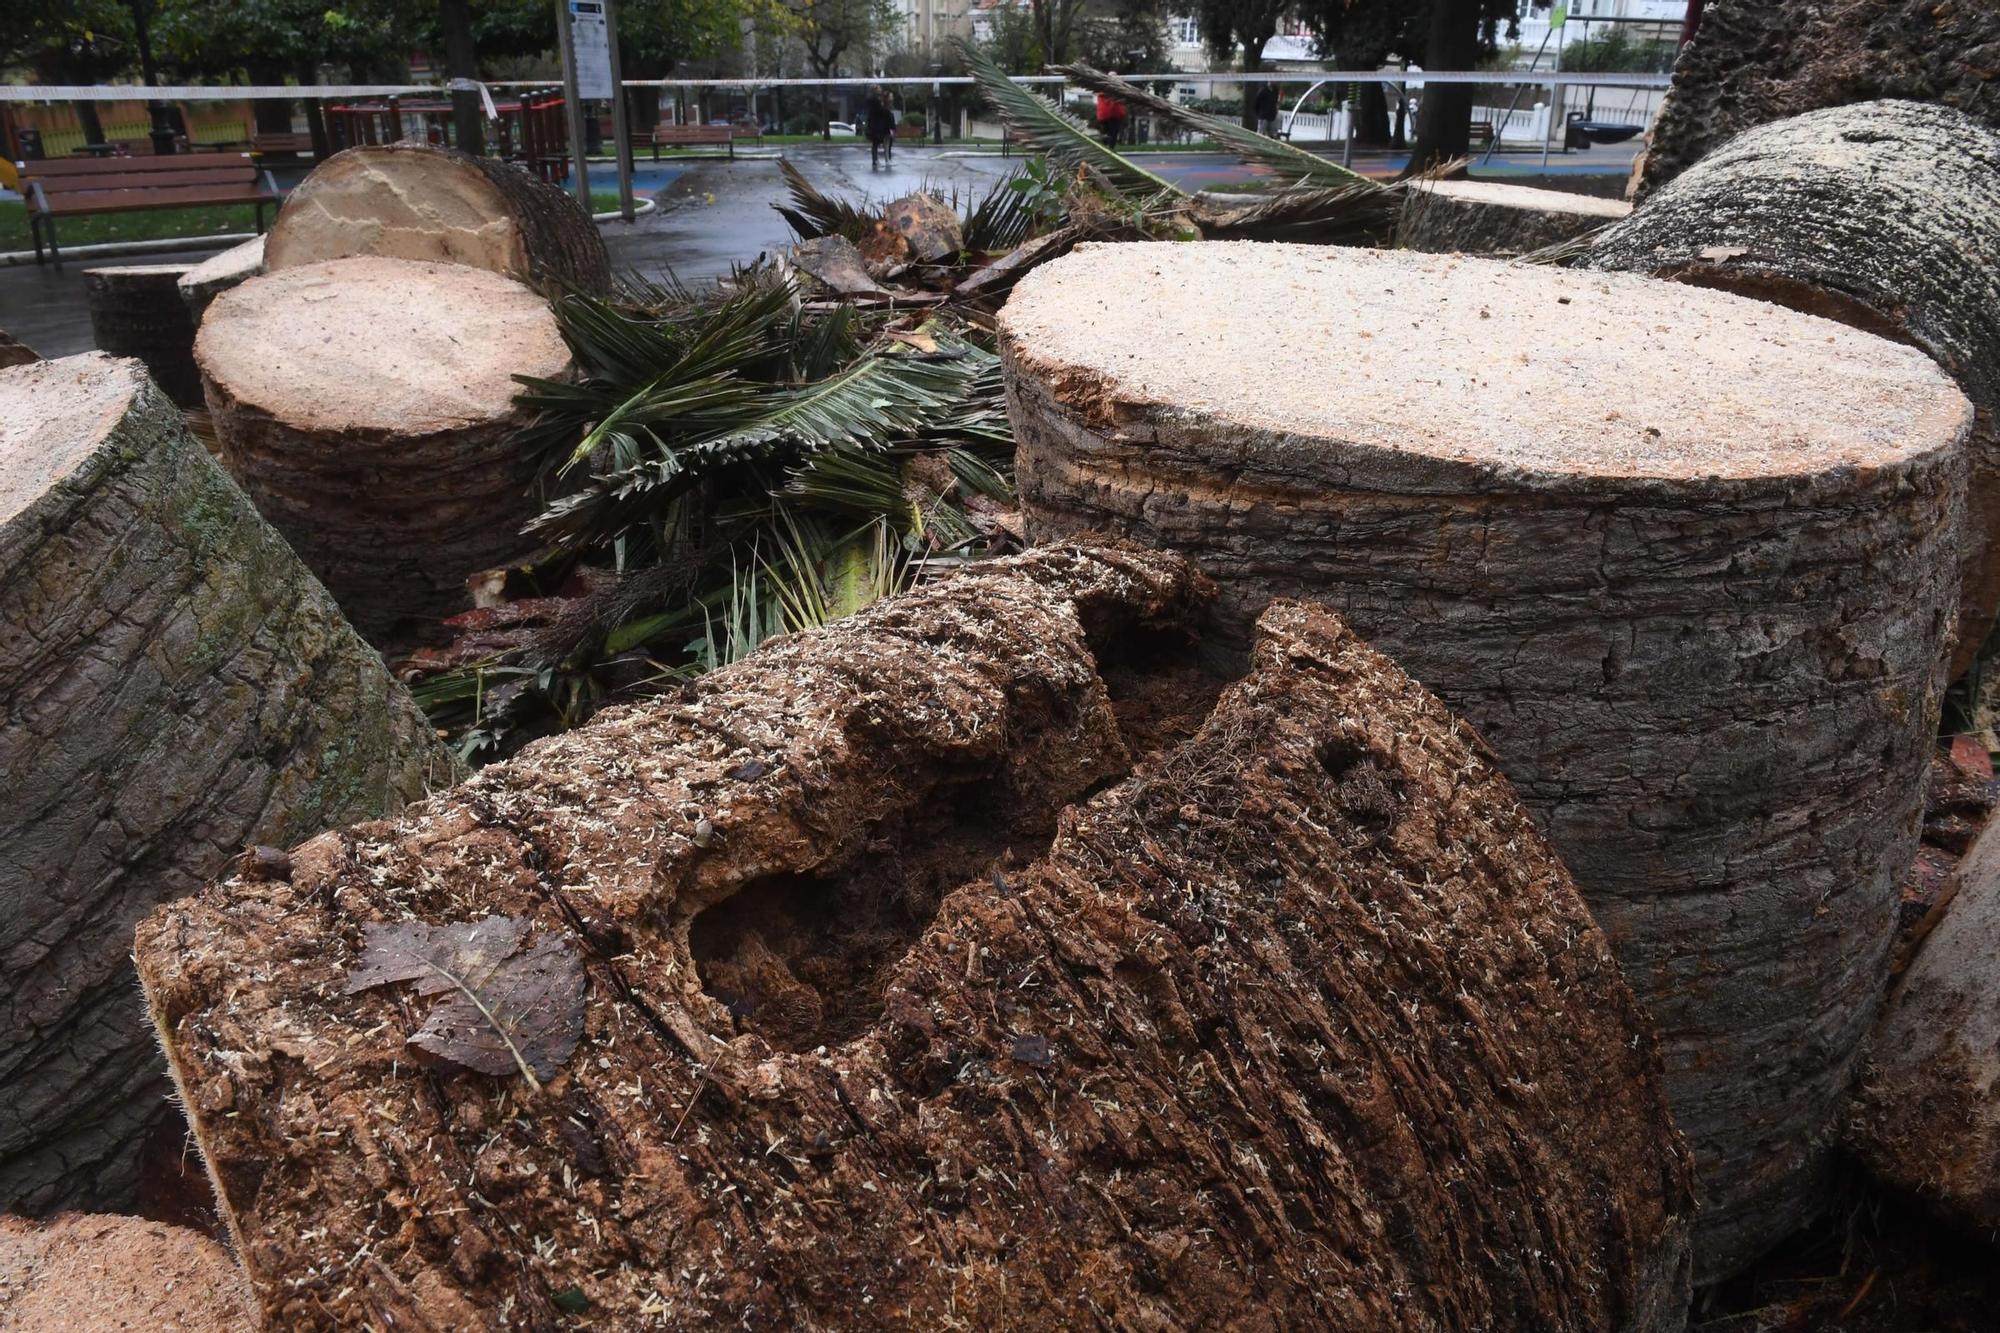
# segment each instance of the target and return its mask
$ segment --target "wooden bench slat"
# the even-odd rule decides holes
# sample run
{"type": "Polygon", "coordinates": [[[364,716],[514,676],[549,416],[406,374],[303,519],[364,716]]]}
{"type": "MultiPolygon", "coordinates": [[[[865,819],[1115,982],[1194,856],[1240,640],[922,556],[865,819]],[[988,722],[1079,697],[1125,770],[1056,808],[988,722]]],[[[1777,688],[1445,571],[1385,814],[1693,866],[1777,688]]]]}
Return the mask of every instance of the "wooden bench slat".
{"type": "Polygon", "coordinates": [[[50,198],[45,216],[63,217],[87,214],[226,204],[277,203],[280,197],[269,192],[191,187],[139,192],[134,191],[80,199],[74,196],[55,196],[50,198]]]}
{"type": "Polygon", "coordinates": [[[250,166],[248,153],[203,153],[117,158],[91,157],[47,160],[21,164],[24,175],[46,179],[65,176],[103,174],[109,165],[115,165],[120,172],[131,174],[171,173],[191,170],[212,169],[222,164],[250,166]]]}
{"type": "Polygon", "coordinates": [[[109,170],[97,174],[50,178],[30,176],[28,180],[39,181],[48,197],[78,193],[129,190],[151,190],[170,187],[239,185],[255,186],[258,172],[246,166],[222,168],[176,174],[169,177],[155,177],[139,184],[131,177],[109,170]]]}

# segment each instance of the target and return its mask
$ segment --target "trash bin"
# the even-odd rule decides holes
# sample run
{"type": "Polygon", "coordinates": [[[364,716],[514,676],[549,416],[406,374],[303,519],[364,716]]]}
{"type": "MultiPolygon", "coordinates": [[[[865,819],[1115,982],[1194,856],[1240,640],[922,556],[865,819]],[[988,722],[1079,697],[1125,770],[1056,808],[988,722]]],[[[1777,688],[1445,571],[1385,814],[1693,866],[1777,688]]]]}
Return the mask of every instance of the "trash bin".
{"type": "Polygon", "coordinates": [[[29,161],[45,160],[45,151],[40,129],[22,126],[16,129],[14,135],[20,160],[29,161]]]}

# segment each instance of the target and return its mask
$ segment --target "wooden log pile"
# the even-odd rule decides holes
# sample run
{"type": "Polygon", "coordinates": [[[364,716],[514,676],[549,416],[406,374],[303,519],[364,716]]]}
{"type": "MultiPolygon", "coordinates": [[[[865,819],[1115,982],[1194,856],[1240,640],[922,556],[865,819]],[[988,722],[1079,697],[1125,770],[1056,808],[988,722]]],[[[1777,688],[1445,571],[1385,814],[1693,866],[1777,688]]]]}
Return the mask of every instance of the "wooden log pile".
{"type": "Polygon", "coordinates": [[[1877,101],[1818,111],[1752,128],[1710,153],[1648,198],[1642,209],[1598,238],[1582,264],[1603,271],[1638,272],[1736,292],[1827,317],[1922,347],[1956,380],[1978,412],[1970,453],[1968,516],[1954,678],[1968,668],[2000,611],[2000,328],[2000,129],[1952,108],[1907,101],[1877,101]]]}
{"type": "Polygon", "coordinates": [[[1224,612],[1242,626],[1273,596],[1308,596],[1329,605],[1480,729],[1583,889],[1664,1038],[1668,1093],[1705,1183],[1697,1273],[1716,1277],[1750,1259],[1814,1209],[1825,1174],[1826,1141],[1886,977],[1898,878],[1910,861],[1957,588],[1970,405],[1923,353],[1820,319],[1735,296],[1638,278],[1399,253],[1212,244],[1084,247],[1025,279],[1000,320],[1023,499],[1034,538],[1105,528],[1191,554],[1219,581],[1224,612]],[[1345,332],[1338,345],[1271,346],[1269,310],[1345,332]]]}
{"type": "Polygon", "coordinates": [[[180,414],[137,363],[93,353],[0,371],[0,791],[0,1098],[0,1209],[129,1204],[144,1130],[165,1110],[165,1074],[134,994],[128,957],[133,924],[152,907],[198,888],[250,843],[288,845],[327,827],[390,813],[456,773],[421,714],[287,546],[186,431],[180,414]]]}
{"type": "Polygon", "coordinates": [[[611,711],[389,821],[322,836],[295,849],[283,878],[233,878],[148,920],[137,940],[146,993],[265,1319],[284,1328],[679,1327],[1214,1327],[1678,1329],[1685,1318],[1690,1177],[1642,1018],[1568,877],[1468,728],[1320,608],[1280,604],[1261,619],[1248,675],[1228,686],[1197,666],[1202,579],[1172,556],[1095,546],[1047,548],[878,605],[824,631],[782,640],[662,701],[611,711]]]}
{"type": "Polygon", "coordinates": [[[358,255],[459,264],[488,269],[526,284],[552,300],[570,290],[601,296],[610,290],[609,257],[594,223],[572,197],[517,165],[414,143],[349,148],[320,163],[287,197],[267,236],[263,264],[271,272],[358,255]]]}
{"type": "Polygon", "coordinates": [[[282,532],[365,635],[387,650],[436,637],[440,620],[471,606],[466,579],[531,551],[520,529],[540,508],[533,484],[541,461],[518,440],[527,415],[514,404],[517,374],[559,379],[569,370],[570,356],[548,304],[531,289],[496,273],[466,265],[366,257],[279,268],[218,295],[203,318],[196,353],[222,458],[266,518],[282,532]]]}
{"type": "Polygon", "coordinates": [[[133,357],[142,361],[156,383],[181,407],[196,407],[202,403],[202,387],[193,356],[195,322],[180,295],[179,283],[192,267],[184,264],[153,264],[94,268],[84,272],[84,286],[95,347],[114,356],[133,357]]]}

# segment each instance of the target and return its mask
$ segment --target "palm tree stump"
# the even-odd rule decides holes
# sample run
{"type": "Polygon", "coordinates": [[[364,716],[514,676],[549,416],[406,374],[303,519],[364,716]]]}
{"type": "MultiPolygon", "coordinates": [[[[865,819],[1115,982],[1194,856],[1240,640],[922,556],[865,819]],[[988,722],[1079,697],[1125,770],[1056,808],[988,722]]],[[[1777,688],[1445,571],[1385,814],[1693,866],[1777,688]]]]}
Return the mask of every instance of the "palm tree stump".
{"type": "Polygon", "coordinates": [[[198,407],[202,400],[201,381],[193,360],[195,325],[180,295],[178,283],[190,270],[189,264],[167,264],[108,267],[85,270],[84,285],[95,345],[112,356],[137,357],[179,407],[198,407]]]}
{"type": "Polygon", "coordinates": [[[267,237],[264,262],[270,272],[352,256],[372,256],[462,264],[488,269],[529,285],[551,300],[571,290],[601,296],[611,289],[608,254],[593,219],[571,195],[514,164],[414,143],[349,148],[320,163],[287,197],[267,237]]]}
{"type": "Polygon", "coordinates": [[[1622,200],[1487,181],[1456,180],[1416,181],[1408,183],[1395,237],[1396,247],[1433,253],[1520,254],[1572,239],[1630,215],[1631,205],[1622,200]]]}
{"type": "Polygon", "coordinates": [[[1950,670],[1954,678],[1969,667],[2000,612],[2000,367],[2000,130],[1951,108],[1890,100],[1833,108],[1753,128],[1708,155],[1649,198],[1639,212],[1598,239],[1583,264],[1599,270],[1640,272],[1771,301],[1919,345],[1956,380],[1977,411],[1970,456],[1967,529],[1958,634],[1950,670]]]}
{"type": "Polygon", "coordinates": [[[1190,639],[1205,582],[1176,556],[1102,547],[1056,547],[988,565],[766,648],[659,701],[608,711],[406,814],[297,847],[287,880],[234,878],[146,923],[137,950],[151,1007],[265,1316],[276,1328],[557,1326],[574,1311],[601,1327],[1073,1328],[1080,1314],[1110,1327],[1678,1329],[1685,1315],[1691,1178],[1639,1012],[1572,884],[1468,729],[1318,607],[1287,604],[1264,617],[1249,675],[1232,686],[1202,670],[1190,639]],[[408,1045],[433,1001],[376,979],[386,943],[480,924],[495,962],[456,971],[542,1064],[535,1084],[505,1063],[481,1073],[408,1045]],[[508,966],[515,943],[541,963],[508,966]]]}
{"type": "Polygon", "coordinates": [[[527,418],[514,404],[516,374],[555,378],[568,373],[569,355],[549,306],[529,288],[492,272],[461,265],[359,257],[268,272],[218,296],[203,319],[196,351],[223,460],[266,518],[282,532],[370,641],[391,650],[438,636],[440,619],[470,607],[465,579],[532,551],[520,530],[540,507],[533,492],[539,459],[518,440],[527,418]]]}
{"type": "Polygon", "coordinates": [[[209,304],[216,296],[265,271],[264,258],[265,236],[260,236],[214,255],[190,268],[178,283],[179,293],[197,327],[209,304]]]}
{"type": "Polygon", "coordinates": [[[455,770],[412,701],[285,544],[184,428],[181,415],[135,363],[92,353],[0,371],[0,791],[0,1102],[0,1210],[129,1204],[146,1127],[165,1110],[165,1070],[134,995],[128,958],[133,924],[156,905],[195,890],[249,843],[289,844],[328,827],[391,813],[455,770]]]}
{"type": "Polygon", "coordinates": [[[1723,1274],[1790,1229],[1815,1205],[1829,1127],[1886,975],[1899,876],[1911,861],[1957,586],[1970,406],[1921,352],[1793,311],[1649,279],[1391,252],[1212,244],[1084,247],[1025,279],[1000,322],[1023,501],[1035,539],[1086,528],[1121,532],[1192,555],[1219,580],[1224,611],[1242,626],[1274,595],[1322,600],[1479,728],[1577,878],[1665,1039],[1668,1091],[1707,1190],[1697,1272],[1723,1274]]]}

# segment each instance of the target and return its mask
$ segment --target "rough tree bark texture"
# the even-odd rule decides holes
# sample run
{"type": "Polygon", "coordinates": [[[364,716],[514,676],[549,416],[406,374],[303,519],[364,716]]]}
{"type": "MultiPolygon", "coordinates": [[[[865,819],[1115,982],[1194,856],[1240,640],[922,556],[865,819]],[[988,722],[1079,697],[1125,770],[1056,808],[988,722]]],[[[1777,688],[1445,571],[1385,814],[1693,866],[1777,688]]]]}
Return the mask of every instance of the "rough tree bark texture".
{"type": "Polygon", "coordinates": [[[1651,197],[1637,213],[1599,238],[1583,262],[1589,268],[1647,273],[1769,300],[1919,345],[1956,379],[1977,411],[1970,457],[1967,534],[1958,638],[1950,669],[1954,678],[1969,666],[2000,610],[2000,292],[2000,131],[1951,108],[1895,100],[1832,108],[1751,129],[1708,155],[1651,197]]]}
{"type": "Polygon", "coordinates": [[[1479,727],[1576,876],[1665,1037],[1668,1091],[1707,1188],[1697,1271],[1719,1275],[1791,1228],[1813,1204],[1828,1128],[1884,982],[1899,876],[1910,861],[1956,588],[1970,406],[1921,352],[1785,309],[1647,279],[1408,254],[1208,243],[1190,247],[1086,247],[1027,278],[1001,317],[1022,494],[1033,536],[1103,526],[1196,555],[1240,624],[1273,594],[1318,597],[1479,727]],[[1271,356],[1266,312],[1277,307],[1345,334],[1323,348],[1271,356]]]}
{"type": "Polygon", "coordinates": [[[454,771],[418,710],[289,549],[181,425],[181,416],[136,363],[91,353],[0,372],[0,791],[0,1118],[0,1207],[111,1206],[130,1201],[144,1127],[164,1109],[165,1071],[134,992],[128,957],[133,924],[153,906],[199,887],[249,842],[288,844],[322,829],[390,811],[454,771]]]}
{"type": "Polygon", "coordinates": [[[594,222],[573,197],[516,165],[418,144],[353,147],[325,160],[289,194],[268,235],[264,261],[270,271],[358,255],[445,262],[489,269],[532,286],[550,300],[572,289],[600,295],[610,291],[609,256],[594,222]]]}
{"type": "Polygon", "coordinates": [[[0,330],[0,369],[26,364],[40,359],[32,348],[8,335],[4,330],[0,330]]]}
{"type": "Polygon", "coordinates": [[[1893,1186],[1931,1201],[1945,1214],[1988,1237],[2000,1226],[2000,822],[1990,823],[1953,874],[1951,905],[1904,973],[1875,1032],[1845,1141],[1873,1174],[1893,1186]]]}
{"type": "Polygon", "coordinates": [[[496,274],[460,265],[377,258],[358,258],[274,271],[218,296],[204,316],[196,351],[223,460],[265,517],[285,535],[355,623],[377,645],[393,651],[439,634],[439,620],[471,606],[464,580],[534,549],[520,529],[540,508],[533,491],[539,459],[518,442],[526,417],[513,403],[516,373],[551,378],[567,375],[570,357],[550,308],[531,289],[496,274]]]}
{"type": "Polygon", "coordinates": [[[1570,882],[1468,730],[1320,609],[1293,605],[1267,615],[1252,670],[1186,738],[1221,689],[1184,640],[1204,583],[1177,557],[1133,550],[1055,547],[985,567],[765,650],[658,703],[612,711],[405,814],[298,847],[288,882],[231,880],[148,921],[138,943],[147,992],[265,1313],[279,1326],[994,1328],[1678,1328],[1685,1313],[1690,1170],[1665,1108],[1645,1023],[1570,882]],[[505,913],[575,950],[589,969],[579,1048],[542,1085],[415,1065],[410,1000],[380,988],[345,994],[369,922],[461,920],[505,913]]]}
{"type": "Polygon", "coordinates": [[[265,271],[264,256],[265,236],[259,236],[213,256],[192,267],[180,280],[178,286],[181,298],[197,328],[208,306],[216,296],[265,271]]]}
{"type": "Polygon", "coordinates": [[[186,264],[107,267],[85,270],[84,284],[94,341],[99,349],[114,356],[138,358],[178,406],[198,407],[202,400],[201,380],[193,359],[195,323],[181,297],[178,284],[191,268],[186,264]]]}
{"type": "Polygon", "coordinates": [[[1521,254],[1576,237],[1629,215],[1629,203],[1579,194],[1485,181],[1413,181],[1408,183],[1394,241],[1398,248],[1437,253],[1521,254]]]}
{"type": "Polygon", "coordinates": [[[1826,107],[1888,97],[1944,103],[2000,127],[2000,7],[1987,3],[1941,3],[1937,0],[1710,0],[1695,41],[1680,52],[1669,91],[1634,174],[1635,194],[1640,198],[1750,127],[1826,107]]]}
{"type": "Polygon", "coordinates": [[[67,1214],[44,1225],[0,1215],[0,1327],[11,1333],[241,1333],[256,1326],[256,1307],[243,1273],[222,1245],[197,1232],[130,1216],[67,1214]]]}

